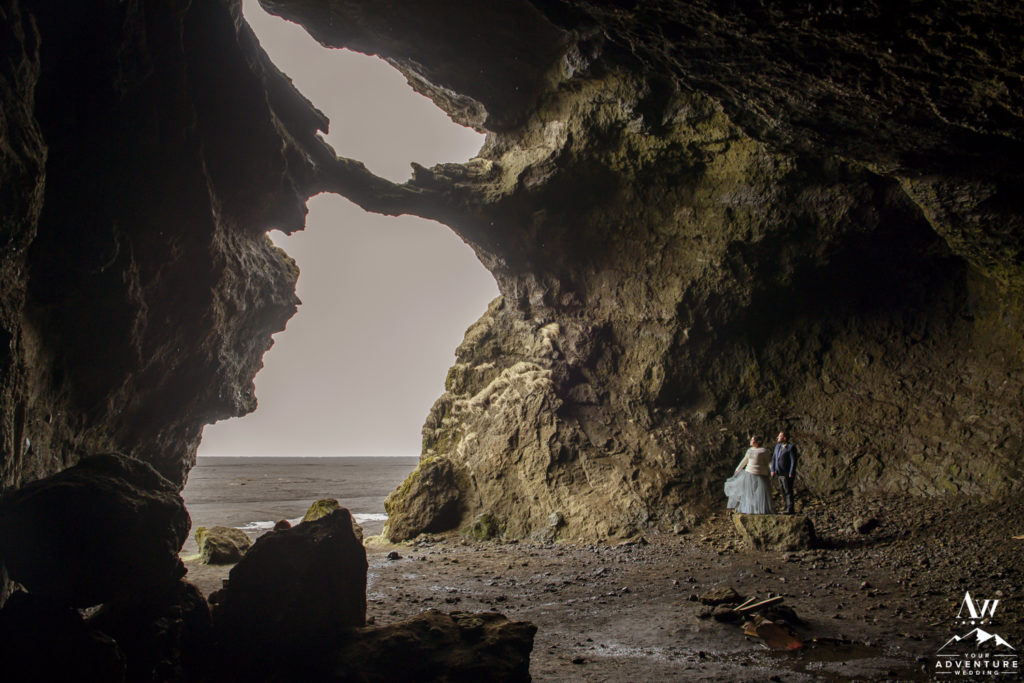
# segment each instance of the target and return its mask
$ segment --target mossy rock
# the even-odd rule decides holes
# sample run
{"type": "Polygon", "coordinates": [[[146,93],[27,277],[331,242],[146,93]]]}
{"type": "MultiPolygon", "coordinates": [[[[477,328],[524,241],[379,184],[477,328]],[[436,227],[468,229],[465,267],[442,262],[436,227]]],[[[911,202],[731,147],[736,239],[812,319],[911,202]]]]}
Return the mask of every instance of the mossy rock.
{"type": "Polygon", "coordinates": [[[304,516],[301,522],[307,522],[319,519],[337,510],[342,508],[338,500],[334,499],[319,499],[310,506],[304,516]]]}
{"type": "Polygon", "coordinates": [[[201,526],[196,529],[195,538],[199,547],[200,563],[214,565],[227,564],[234,564],[241,560],[252,543],[248,536],[238,528],[219,526],[207,527],[201,526]]]}
{"type": "Polygon", "coordinates": [[[416,468],[397,489],[386,498],[384,507],[389,517],[383,533],[392,543],[409,540],[423,533],[438,533],[457,528],[462,520],[462,487],[469,486],[464,481],[464,477],[450,459],[438,457],[424,457],[416,468]]]}
{"type": "Polygon", "coordinates": [[[480,515],[468,526],[463,529],[463,534],[468,538],[472,540],[482,541],[491,540],[500,536],[504,533],[505,524],[492,514],[485,513],[480,515]]]}
{"type": "Polygon", "coordinates": [[[809,549],[814,546],[816,539],[813,525],[808,517],[803,515],[745,514],[733,514],[734,525],[745,543],[752,548],[762,550],[792,551],[809,549]]]}
{"type": "MultiPolygon", "coordinates": [[[[337,499],[319,499],[312,504],[307,511],[302,520],[303,523],[313,521],[326,516],[339,509],[344,509],[337,499]]],[[[362,527],[356,522],[354,516],[350,515],[353,531],[358,541],[362,543],[364,539],[362,527]]]]}

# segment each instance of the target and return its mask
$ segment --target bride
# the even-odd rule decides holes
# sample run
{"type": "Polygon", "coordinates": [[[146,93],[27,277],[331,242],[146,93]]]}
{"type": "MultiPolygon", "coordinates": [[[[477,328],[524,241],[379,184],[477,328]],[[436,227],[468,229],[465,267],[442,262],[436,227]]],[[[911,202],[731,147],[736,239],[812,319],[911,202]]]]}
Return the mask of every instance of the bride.
{"type": "Polygon", "coordinates": [[[733,476],[725,481],[724,491],[728,499],[727,507],[743,514],[769,514],[773,512],[771,501],[770,470],[771,452],[761,446],[761,438],[754,436],[750,442],[750,447],[737,467],[733,476]]]}

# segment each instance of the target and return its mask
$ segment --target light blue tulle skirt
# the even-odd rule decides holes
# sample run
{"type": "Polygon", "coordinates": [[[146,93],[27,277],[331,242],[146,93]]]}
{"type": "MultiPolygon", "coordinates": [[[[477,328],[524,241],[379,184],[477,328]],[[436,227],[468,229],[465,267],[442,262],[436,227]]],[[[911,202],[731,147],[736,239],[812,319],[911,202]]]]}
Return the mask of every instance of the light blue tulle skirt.
{"type": "Polygon", "coordinates": [[[773,514],[771,499],[771,481],[769,476],[752,474],[744,470],[742,470],[725,481],[724,491],[728,499],[727,508],[733,509],[742,514],[773,514]]]}

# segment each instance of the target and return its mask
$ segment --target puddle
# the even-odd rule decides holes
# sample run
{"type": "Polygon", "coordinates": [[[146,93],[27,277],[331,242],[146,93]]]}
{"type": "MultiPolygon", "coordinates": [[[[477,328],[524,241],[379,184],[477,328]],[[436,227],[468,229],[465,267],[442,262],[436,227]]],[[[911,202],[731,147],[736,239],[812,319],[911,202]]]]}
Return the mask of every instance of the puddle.
{"type": "Polygon", "coordinates": [[[648,659],[662,662],[678,660],[681,656],[681,652],[673,651],[658,647],[637,647],[616,643],[597,644],[597,645],[586,650],[587,654],[597,657],[648,659]]]}
{"type": "Polygon", "coordinates": [[[923,681],[930,680],[927,673],[912,654],[893,654],[880,648],[852,642],[828,639],[820,639],[816,641],[806,642],[801,650],[792,652],[775,652],[769,653],[776,665],[800,673],[804,673],[824,681],[876,680],[923,681]]]}

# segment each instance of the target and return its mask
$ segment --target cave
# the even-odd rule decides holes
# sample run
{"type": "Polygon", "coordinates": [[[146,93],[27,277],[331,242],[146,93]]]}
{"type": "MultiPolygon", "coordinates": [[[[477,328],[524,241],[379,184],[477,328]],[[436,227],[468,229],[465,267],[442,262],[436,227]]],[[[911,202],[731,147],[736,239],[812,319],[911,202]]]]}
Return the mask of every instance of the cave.
{"type": "MultiPolygon", "coordinates": [[[[272,662],[226,656],[215,674],[197,651],[240,634],[268,640],[294,664],[300,641],[317,647],[290,675],[336,680],[384,680],[406,672],[387,654],[360,664],[356,651],[405,639],[424,648],[423,668],[436,680],[528,680],[535,622],[534,676],[553,681],[576,675],[632,680],[665,677],[762,680],[738,660],[728,609],[691,632],[643,633],[657,652],[569,633],[581,623],[496,595],[487,603],[512,615],[426,612],[400,632],[368,625],[356,566],[366,562],[342,511],[257,546],[302,549],[334,538],[355,593],[330,593],[339,611],[316,610],[338,642],[308,628],[294,638],[255,629],[229,588],[211,622],[207,597],[182,579],[178,554],[189,524],[180,496],[205,425],[255,410],[254,378],[272,338],[296,312],[297,265],[266,234],[303,230],[310,196],[333,192],[374,213],[430,218],[451,228],[494,276],[500,295],[467,331],[424,427],[420,465],[387,499],[386,540],[404,549],[442,543],[466,565],[475,547],[520,584],[541,580],[521,568],[545,561],[572,577],[550,591],[602,587],[634,563],[680,572],[667,587],[634,573],[630,583],[586,598],[609,612],[654,615],[734,576],[831,616],[809,622],[838,648],[814,666],[870,661],[882,669],[846,670],[852,680],[925,676],[942,666],[950,633],[981,623],[1014,649],[1023,641],[1021,420],[1024,407],[1021,7],[1012,2],[666,1],[525,0],[376,3],[365,0],[260,0],[265,10],[301,25],[322,45],[381,56],[455,121],[488,135],[478,156],[465,163],[418,167],[405,184],[385,180],[323,142],[329,122],[267,57],[244,20],[239,0],[71,3],[5,0],[0,5],[0,339],[0,544],[4,661],[79,662],[99,680],[273,680],[272,662]],[[798,507],[817,529],[807,548],[783,551],[741,547],[750,520],[725,515],[722,487],[753,435],[768,437],[787,431],[799,448],[798,507]],[[843,641],[826,622],[843,624],[860,642],[843,641]]],[[[758,671],[812,676],[808,665],[761,658],[758,671]]]]}

